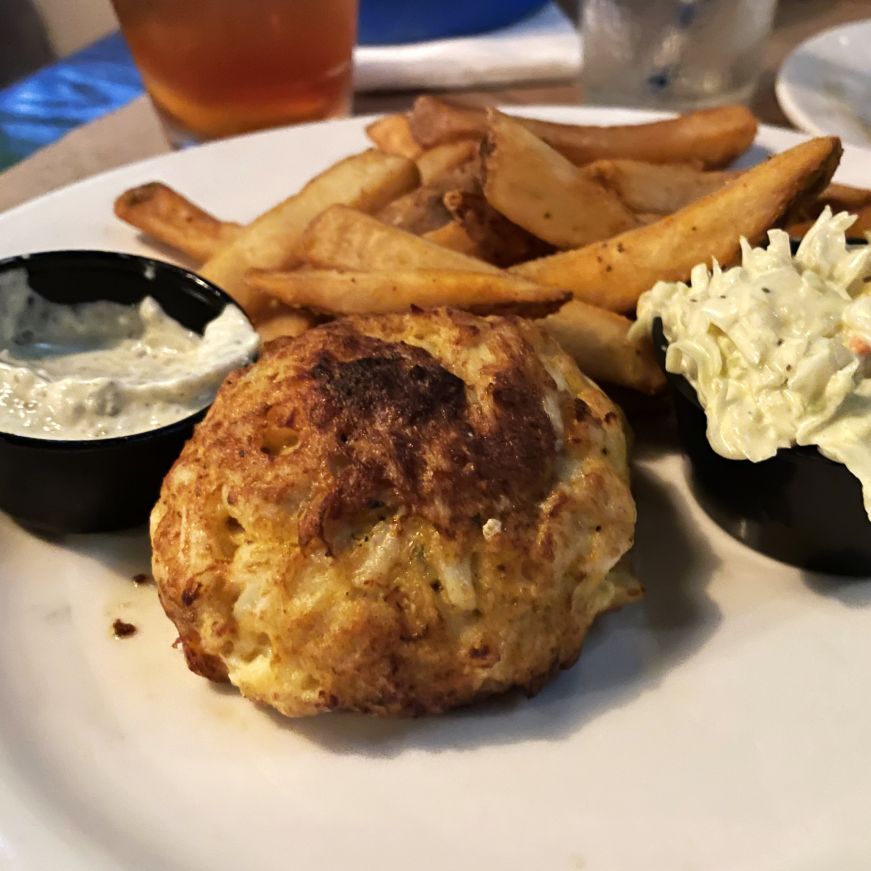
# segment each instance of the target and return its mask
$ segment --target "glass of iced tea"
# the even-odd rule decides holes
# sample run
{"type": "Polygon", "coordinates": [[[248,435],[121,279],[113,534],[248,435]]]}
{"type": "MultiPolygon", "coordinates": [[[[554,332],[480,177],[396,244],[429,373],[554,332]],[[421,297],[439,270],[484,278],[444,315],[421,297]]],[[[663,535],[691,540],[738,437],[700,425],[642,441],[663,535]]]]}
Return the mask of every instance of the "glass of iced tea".
{"type": "Polygon", "coordinates": [[[347,114],[351,101],[352,51],[356,36],[357,0],[112,0],[123,32],[155,106],[165,124],[172,143],[177,146],[285,124],[322,119],[347,114]]]}

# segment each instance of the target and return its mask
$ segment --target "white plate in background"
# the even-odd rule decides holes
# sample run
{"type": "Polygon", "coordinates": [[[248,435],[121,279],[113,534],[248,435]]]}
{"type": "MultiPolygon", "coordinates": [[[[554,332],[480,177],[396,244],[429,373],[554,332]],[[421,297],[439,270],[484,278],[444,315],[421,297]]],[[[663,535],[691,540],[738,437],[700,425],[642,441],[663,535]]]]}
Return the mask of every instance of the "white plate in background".
{"type": "Polygon", "coordinates": [[[799,128],[809,133],[840,136],[845,143],[871,146],[871,18],[837,27],[818,34],[799,45],[788,57],[779,71],[776,83],[777,98],[785,114],[799,128]]]}
{"type": "MultiPolygon", "coordinates": [[[[638,427],[634,483],[640,509],[636,567],[648,590],[645,601],[599,620],[576,667],[562,674],[530,702],[516,696],[445,716],[411,721],[381,721],[350,715],[286,721],[188,672],[151,586],[135,588],[130,578],[149,568],[145,530],[44,542],[0,516],[0,867],[6,869],[236,871],[240,869],[475,871],[660,869],[846,871],[870,868],[871,736],[871,581],[836,580],[802,573],[754,553],[728,537],[702,513],[686,488],[682,459],[643,425],[638,427]],[[113,640],[109,625],[118,616],[140,627],[136,636],[113,640]]],[[[114,197],[132,185],[161,178],[220,216],[246,221],[335,160],[366,145],[363,118],[259,134],[152,159],[72,186],[0,215],[0,255],[68,247],[153,252],[111,213],[114,197]]],[[[639,122],[651,116],[620,110],[563,108],[533,112],[557,120],[598,124],[639,122]]],[[[871,187],[871,152],[848,147],[839,179],[871,187]]],[[[802,137],[786,131],[762,127],[752,157],[789,147],[802,137]]]]}

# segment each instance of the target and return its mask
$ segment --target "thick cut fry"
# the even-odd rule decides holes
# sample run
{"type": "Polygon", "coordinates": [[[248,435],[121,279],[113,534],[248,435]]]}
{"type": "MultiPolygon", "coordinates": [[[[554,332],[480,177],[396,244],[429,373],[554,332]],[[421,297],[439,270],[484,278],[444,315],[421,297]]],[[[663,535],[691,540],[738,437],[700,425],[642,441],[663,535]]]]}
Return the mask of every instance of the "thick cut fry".
{"type": "MultiPolygon", "coordinates": [[[[826,201],[822,195],[812,206],[802,211],[801,216],[789,224],[786,229],[791,236],[797,239],[803,237],[813,225],[825,206],[832,204],[826,201]]],[[[846,209],[856,216],[856,220],[847,232],[848,238],[861,239],[865,233],[871,231],[871,204],[858,208],[846,209]]],[[[845,209],[837,206],[832,206],[834,211],[844,211],[845,209]]]]}
{"type": "Polygon", "coordinates": [[[255,325],[263,343],[287,337],[294,338],[317,324],[317,319],[311,314],[304,311],[292,309],[286,306],[278,305],[269,315],[255,325]]]}
{"type": "Polygon", "coordinates": [[[654,223],[632,230],[608,240],[519,265],[511,270],[535,281],[571,289],[577,298],[613,311],[624,312],[633,309],[639,296],[659,280],[687,280],[694,265],[716,259],[723,265],[734,263],[740,252],[739,237],[743,236],[756,245],[768,229],[782,222],[787,223],[791,211],[818,196],[828,183],[838,163],[842,151],[839,139],[830,137],[814,139],[797,146],[742,174],[719,190],[654,223]]]}
{"type": "MultiPolygon", "coordinates": [[[[718,189],[741,174],[739,171],[704,171],[687,164],[659,165],[629,160],[602,160],[586,165],[582,172],[614,191],[630,209],[639,214],[669,214],[718,189]]],[[[815,218],[827,204],[835,211],[857,212],[871,204],[871,191],[838,183],[830,183],[815,201],[806,206],[807,217],[815,218]]]]}
{"type": "Polygon", "coordinates": [[[198,262],[203,262],[236,239],[243,229],[239,224],[221,221],[200,208],[176,191],[161,182],[151,182],[126,191],[116,199],[114,206],[115,215],[143,232],[155,240],[179,251],[198,262]]]}
{"type": "Polygon", "coordinates": [[[421,96],[416,99],[408,118],[410,130],[415,141],[424,148],[430,148],[444,143],[465,139],[481,140],[486,131],[486,117],[484,109],[457,105],[432,96],[421,96]]]}
{"type": "Polygon", "coordinates": [[[630,210],[638,214],[669,214],[717,190],[738,174],[727,171],[704,171],[688,164],[656,164],[631,160],[609,160],[594,161],[581,169],[585,176],[614,192],[630,210]]]}
{"type": "Polygon", "coordinates": [[[457,223],[462,226],[468,236],[475,242],[478,256],[496,266],[504,268],[535,257],[540,257],[552,252],[553,247],[542,241],[494,209],[482,194],[456,190],[444,194],[444,205],[457,223]]]}
{"type": "Polygon", "coordinates": [[[247,279],[262,292],[272,295],[288,305],[330,315],[377,314],[407,310],[411,306],[426,308],[448,306],[481,313],[509,313],[532,317],[540,317],[555,311],[570,298],[570,294],[553,288],[546,288],[507,273],[490,273],[419,269],[366,272],[344,272],[332,270],[302,270],[287,272],[252,271],[247,279]]]}
{"type": "Polygon", "coordinates": [[[816,201],[808,204],[796,217],[796,221],[787,228],[792,236],[802,236],[812,225],[824,208],[828,206],[835,212],[846,211],[858,216],[849,232],[850,236],[859,237],[871,226],[871,191],[832,182],[822,193],[816,201]]]}
{"type": "Polygon", "coordinates": [[[366,127],[366,133],[370,140],[383,152],[414,159],[421,155],[423,149],[417,143],[412,135],[407,116],[403,114],[385,116],[373,122],[366,127]]]}
{"type": "Polygon", "coordinates": [[[479,146],[479,140],[465,140],[445,143],[424,151],[416,160],[422,184],[426,185],[436,181],[441,177],[474,158],[479,146]]]}
{"type": "Polygon", "coordinates": [[[396,199],[375,214],[377,219],[388,225],[419,235],[425,234],[442,226],[450,219],[450,215],[443,202],[444,193],[440,188],[432,186],[422,186],[396,199]]]}
{"type": "Polygon", "coordinates": [[[861,237],[865,234],[871,232],[871,203],[861,209],[856,210],[857,220],[851,227],[849,231],[850,236],[861,237]]]}
{"type": "Polygon", "coordinates": [[[697,163],[705,169],[717,169],[727,166],[751,146],[759,124],[751,111],[743,106],[726,106],[693,112],[667,120],[643,124],[606,127],[575,127],[534,120],[525,121],[525,126],[574,163],[583,164],[606,157],[635,159],[653,163],[697,163]]]}
{"type": "Polygon", "coordinates": [[[451,217],[444,204],[443,199],[446,192],[455,189],[474,191],[479,190],[477,159],[468,161],[445,172],[430,182],[398,198],[376,213],[376,217],[382,222],[419,235],[443,226],[451,217]]]}
{"type": "Polygon", "coordinates": [[[615,235],[638,225],[637,218],[616,194],[588,176],[584,172],[512,118],[490,110],[488,131],[483,143],[483,188],[486,199],[496,210],[530,233],[558,248],[574,248],[615,235]]]}
{"type": "MultiPolygon", "coordinates": [[[[628,158],[655,163],[696,163],[707,169],[725,167],[749,147],[756,135],[757,121],[751,111],[741,105],[695,111],[669,120],[642,124],[605,127],[570,125],[517,117],[520,123],[575,164],[585,164],[601,158],[628,158]]],[[[486,110],[456,106],[433,97],[419,97],[408,117],[415,141],[428,148],[443,142],[464,138],[481,138],[486,132],[486,110]]]]}
{"type": "Polygon", "coordinates": [[[871,204],[871,190],[859,188],[832,182],[820,195],[818,202],[822,203],[821,210],[823,206],[828,205],[835,211],[842,211],[857,212],[871,204]]]}
{"type": "Polygon", "coordinates": [[[245,281],[245,273],[252,268],[279,269],[290,263],[297,241],[310,222],[328,207],[337,203],[348,204],[364,211],[375,211],[418,185],[419,175],[415,163],[407,158],[371,150],[348,158],[334,165],[313,179],[297,194],[285,200],[252,222],[234,242],[209,260],[202,269],[202,274],[230,293],[250,316],[255,315],[263,302],[245,281]]]}
{"type": "Polygon", "coordinates": [[[630,340],[627,334],[633,322],[622,316],[573,299],[564,305],[560,310],[544,319],[541,324],[577,362],[582,371],[595,380],[604,381],[651,394],[662,391],[666,380],[655,359],[652,345],[647,337],[639,341],[630,340]]]}
{"type": "Polygon", "coordinates": [[[480,259],[484,259],[478,246],[459,223],[452,221],[439,228],[423,234],[423,238],[448,249],[480,259]]]}
{"type": "Polygon", "coordinates": [[[362,271],[428,269],[450,269],[462,271],[499,272],[495,267],[483,261],[449,249],[406,232],[386,225],[374,218],[348,207],[338,205],[328,209],[310,224],[300,239],[297,252],[300,261],[317,268],[362,271]]]}

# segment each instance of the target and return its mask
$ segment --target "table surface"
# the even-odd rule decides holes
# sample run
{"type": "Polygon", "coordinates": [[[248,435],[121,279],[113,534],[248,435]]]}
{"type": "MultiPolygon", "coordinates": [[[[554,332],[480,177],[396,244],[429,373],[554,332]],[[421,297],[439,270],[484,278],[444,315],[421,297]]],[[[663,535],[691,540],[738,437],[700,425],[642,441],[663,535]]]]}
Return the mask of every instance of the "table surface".
{"type": "MultiPolygon", "coordinates": [[[[148,99],[142,96],[116,112],[83,126],[0,175],[0,211],[87,176],[134,161],[169,151],[170,148],[148,99]]],[[[814,33],[851,21],[871,16],[871,0],[780,0],[775,26],[766,48],[763,70],[752,108],[764,123],[790,126],[775,99],[774,83],[778,69],[791,50],[814,33]]],[[[520,105],[536,103],[574,105],[583,104],[583,94],[579,85],[562,83],[547,87],[516,86],[491,90],[453,91],[449,96],[454,100],[477,105],[497,103],[520,105]]],[[[360,114],[400,111],[409,108],[417,92],[362,94],[355,99],[354,112],[360,114]]]]}

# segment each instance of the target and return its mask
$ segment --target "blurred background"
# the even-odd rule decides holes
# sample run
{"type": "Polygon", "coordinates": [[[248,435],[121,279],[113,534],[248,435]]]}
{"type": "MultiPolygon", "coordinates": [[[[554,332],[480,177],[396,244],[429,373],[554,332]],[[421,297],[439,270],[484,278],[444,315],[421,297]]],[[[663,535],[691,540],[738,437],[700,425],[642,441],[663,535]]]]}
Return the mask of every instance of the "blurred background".
{"type": "Polygon", "coordinates": [[[0,88],[52,61],[69,55],[117,29],[117,21],[108,0],[0,0],[0,88]]]}
{"type": "MultiPolygon", "coordinates": [[[[125,104],[144,91],[142,79],[131,58],[127,42],[121,36],[115,10],[131,10],[127,16],[133,18],[135,4],[119,1],[114,8],[110,0],[0,0],[0,171],[90,120],[94,120],[125,104]]],[[[394,44],[499,28],[546,6],[565,10],[560,22],[564,27],[576,17],[576,0],[501,0],[474,4],[425,0],[414,4],[398,0],[365,0],[361,5],[359,40],[394,44]]],[[[364,89],[382,90],[396,79],[392,66],[405,63],[401,51],[385,69],[384,56],[376,52],[371,58],[369,82],[363,82],[364,89]]],[[[335,6],[339,0],[331,0],[326,5],[335,6]]],[[[190,6],[202,8],[201,2],[190,6]]]]}
{"type": "MultiPolygon", "coordinates": [[[[71,54],[116,30],[118,25],[109,0],[0,0],[0,88],[52,61],[71,54]]],[[[562,0],[559,5],[575,20],[578,0],[562,0]]],[[[446,2],[441,5],[447,10],[451,3],[446,2]]]]}
{"type": "MultiPolygon", "coordinates": [[[[745,89],[720,87],[720,95],[748,103],[766,123],[803,125],[775,99],[775,79],[784,61],[800,42],[831,27],[871,16],[871,0],[695,0],[467,0],[360,0],[360,45],[355,52],[354,111],[360,113],[405,110],[416,92],[448,93],[465,102],[509,102],[592,103],[684,109],[706,104],[703,99],[677,100],[679,85],[674,69],[691,67],[693,50],[705,64],[712,52],[723,51],[728,31],[735,45],[747,45],[746,21],[758,17],[752,59],[730,48],[732,68],[754,67],[745,89]],[[499,40],[467,39],[455,55],[436,52],[434,42],[416,42],[484,32],[501,35],[499,40]],[[719,7],[718,18],[708,25],[706,44],[679,31],[695,17],[694,28],[712,7],[719,7]],[[591,36],[584,72],[584,88],[579,87],[579,20],[591,36]],[[669,6],[680,11],[680,26],[655,20],[655,12],[669,6]],[[632,17],[635,43],[616,33],[615,21],[632,17]],[[641,48],[653,44],[644,78],[638,86],[641,48]],[[629,82],[615,91],[618,76],[629,70],[636,78],[634,94],[629,82]],[[591,74],[598,67],[598,84],[591,74]]],[[[125,105],[144,92],[143,80],[124,41],[110,0],[0,0],[0,171],[76,129],[125,105]]],[[[828,72],[858,95],[866,92],[871,106],[871,79],[859,69],[834,68],[830,61],[828,72]]],[[[116,9],[124,10],[128,41],[134,31],[126,20],[150,5],[115,0],[116,9]]],[[[159,113],[162,108],[137,47],[131,42],[159,113]]],[[[348,111],[347,91],[344,103],[310,117],[328,117],[348,111]]],[[[801,96],[814,85],[799,78],[791,93],[801,96]]],[[[190,140],[173,138],[166,112],[160,114],[173,146],[190,140]]],[[[347,9],[355,0],[324,0],[321,6],[344,2],[347,9]]],[[[200,139],[237,131],[201,132],[200,139]]],[[[696,68],[693,73],[698,82],[706,76],[696,68]]],[[[176,0],[176,11],[189,1],[176,0]]],[[[815,80],[821,67],[808,74],[815,80]]]]}

